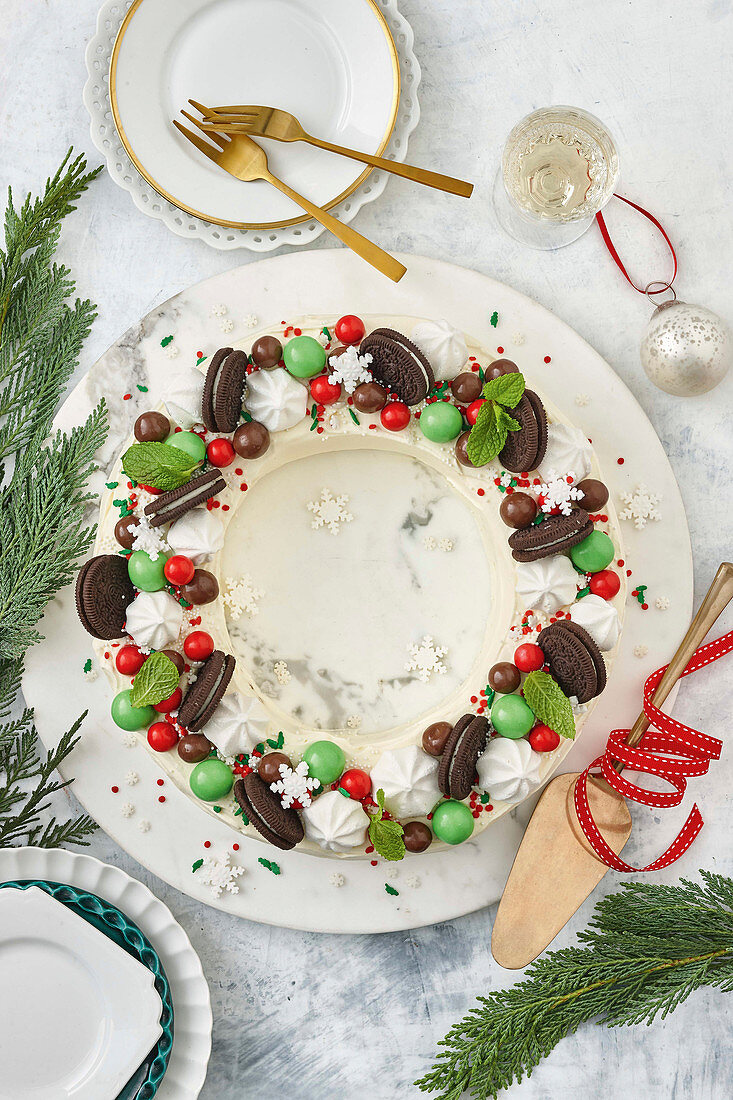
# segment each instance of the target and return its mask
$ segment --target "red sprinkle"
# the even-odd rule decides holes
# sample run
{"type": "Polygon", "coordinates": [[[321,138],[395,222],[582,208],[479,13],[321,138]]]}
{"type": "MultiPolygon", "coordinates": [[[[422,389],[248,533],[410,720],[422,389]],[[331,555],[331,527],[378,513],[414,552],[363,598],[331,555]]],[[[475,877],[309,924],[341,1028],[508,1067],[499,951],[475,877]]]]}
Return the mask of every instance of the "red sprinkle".
{"type": "Polygon", "coordinates": [[[166,797],[164,795],[160,795],[162,796],[159,796],[158,800],[160,803],[164,803],[166,801],[166,797]]]}
{"type": "Polygon", "coordinates": [[[128,401],[126,400],[130,400],[132,396],[131,393],[125,393],[127,394],[123,395],[123,400],[128,401]]]}
{"type": "Polygon", "coordinates": [[[376,860],[371,860],[370,862],[372,866],[376,866],[378,865],[378,861],[376,860]]]}
{"type": "Polygon", "coordinates": [[[235,475],[240,476],[242,476],[244,472],[242,468],[235,468],[235,475]]]}
{"type": "Polygon", "coordinates": [[[117,793],[119,792],[119,787],[117,786],[112,786],[111,788],[111,792],[116,794],[117,793]]]}
{"type": "Polygon", "coordinates": [[[238,843],[234,843],[232,846],[233,851],[238,851],[240,846],[239,845],[238,843]]]}
{"type": "Polygon", "coordinates": [[[625,460],[624,459],[623,457],[619,457],[617,460],[617,464],[619,465],[623,465],[625,460]]]}
{"type": "Polygon", "coordinates": [[[497,353],[501,355],[504,353],[504,349],[502,346],[498,346],[497,349],[497,353]]]}
{"type": "Polygon", "coordinates": [[[207,840],[203,844],[204,847],[208,849],[209,848],[211,847],[211,842],[207,840]]]}
{"type": "Polygon", "coordinates": [[[164,785],[164,780],[161,778],[160,778],[156,780],[158,786],[160,786],[164,785]]]}
{"type": "Polygon", "coordinates": [[[549,364],[551,361],[551,357],[548,355],[547,354],[544,358],[544,363],[549,364]]]}
{"type": "Polygon", "coordinates": [[[482,488],[478,488],[477,491],[477,495],[482,496],[486,495],[485,494],[485,490],[482,488]]]}

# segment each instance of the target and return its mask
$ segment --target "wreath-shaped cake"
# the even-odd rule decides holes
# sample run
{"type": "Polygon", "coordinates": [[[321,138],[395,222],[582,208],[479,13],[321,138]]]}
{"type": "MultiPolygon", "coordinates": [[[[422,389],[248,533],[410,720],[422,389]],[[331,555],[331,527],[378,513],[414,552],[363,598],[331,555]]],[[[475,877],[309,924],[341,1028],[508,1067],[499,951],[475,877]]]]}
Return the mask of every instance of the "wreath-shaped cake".
{"type": "Polygon", "coordinates": [[[127,738],[141,738],[176,784],[235,829],[277,846],[345,856],[398,858],[434,845],[457,845],[481,830],[544,782],[602,690],[619,640],[625,587],[616,520],[590,441],[528,385],[517,363],[491,357],[445,321],[345,316],[277,325],[245,347],[225,347],[185,368],[172,368],[164,406],[142,413],[102,495],[95,555],[80,570],[76,589],[79,617],[114,685],[111,717],[127,738]]]}

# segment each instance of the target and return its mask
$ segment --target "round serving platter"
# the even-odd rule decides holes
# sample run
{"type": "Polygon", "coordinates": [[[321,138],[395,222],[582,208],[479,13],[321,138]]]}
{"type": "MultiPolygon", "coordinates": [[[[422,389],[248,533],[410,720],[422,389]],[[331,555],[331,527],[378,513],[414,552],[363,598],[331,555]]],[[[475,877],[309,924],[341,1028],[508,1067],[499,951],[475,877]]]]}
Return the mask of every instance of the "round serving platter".
{"type": "MultiPolygon", "coordinates": [[[[100,460],[105,468],[124,443],[135,419],[179,355],[210,354],[219,344],[246,341],[250,326],[278,328],[281,321],[306,316],[337,316],[345,312],[447,318],[489,351],[515,358],[531,382],[591,437],[615,503],[642,483],[661,499],[662,520],[639,529],[624,522],[625,566],[631,570],[631,584],[649,586],[649,610],[630,595],[620,650],[607,687],[561,767],[574,771],[596,755],[609,730],[633,721],[646,674],[669,654],[688,624],[692,598],[692,562],[685,513],[674,477],[657,437],[638,404],[608,365],[568,326],[528,298],[477,273],[432,260],[407,255],[408,275],[394,288],[344,249],[291,255],[234,269],[174,296],[128,331],[83,378],[59,414],[57,427],[68,428],[84,419],[103,395],[110,406],[111,432],[100,460]],[[653,601],[666,596],[670,605],[663,611],[653,601]]],[[[144,865],[187,894],[250,919],[310,930],[341,932],[389,931],[453,918],[492,902],[498,897],[523,830],[513,813],[456,849],[409,857],[400,864],[342,861],[292,851],[281,853],[241,836],[207,814],[168,781],[144,747],[127,747],[109,716],[110,688],[105,676],[86,684],[83,669],[92,647],[76,619],[72,590],[66,589],[48,609],[42,628],[47,640],[29,652],[23,689],[46,745],[54,744],[85,706],[90,708],[81,743],[66,765],[77,796],[107,832],[144,865]],[[192,865],[212,853],[245,867],[237,893],[223,892],[217,899],[192,865]],[[132,768],[140,777],[133,789],[125,789],[125,776],[132,768]],[[277,862],[279,874],[257,862],[260,858],[277,862]]]]}

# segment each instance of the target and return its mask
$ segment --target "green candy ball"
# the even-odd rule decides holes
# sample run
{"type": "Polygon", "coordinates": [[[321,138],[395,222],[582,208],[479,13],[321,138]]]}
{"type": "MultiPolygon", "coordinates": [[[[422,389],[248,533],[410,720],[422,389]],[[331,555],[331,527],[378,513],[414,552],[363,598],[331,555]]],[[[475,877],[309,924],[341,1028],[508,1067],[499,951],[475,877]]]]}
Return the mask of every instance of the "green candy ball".
{"type": "Polygon", "coordinates": [[[312,743],[305,751],[303,757],[308,765],[309,775],[319,780],[322,786],[326,786],[336,781],[343,772],[345,764],[345,755],[342,749],[332,741],[323,740],[312,743]]]}
{"type": "Polygon", "coordinates": [[[450,799],[441,803],[435,808],[431,822],[434,833],[437,838],[449,844],[454,845],[460,844],[471,836],[474,828],[474,819],[469,806],[465,803],[450,799]]]}
{"type": "Polygon", "coordinates": [[[229,766],[217,758],[211,757],[200,762],[193,769],[189,777],[190,786],[194,794],[203,801],[213,802],[223,798],[231,791],[234,781],[234,776],[229,766]]]}
{"type": "Polygon", "coordinates": [[[438,401],[425,407],[420,414],[419,423],[422,434],[428,439],[437,443],[444,443],[452,441],[461,433],[463,426],[461,413],[456,406],[448,402],[438,401]]]}
{"type": "Polygon", "coordinates": [[[283,352],[283,358],[286,368],[292,376],[299,378],[310,378],[316,376],[324,370],[326,363],[326,351],[317,340],[307,335],[301,335],[293,338],[286,343],[283,352]]]}
{"type": "Polygon", "coordinates": [[[532,710],[521,696],[516,694],[507,694],[496,698],[491,709],[491,721],[498,733],[503,736],[514,739],[518,739],[528,734],[535,723],[535,716],[532,710]]]}
{"type": "Polygon", "coordinates": [[[605,569],[613,560],[615,552],[613,543],[610,537],[602,531],[594,530],[581,542],[570,549],[571,560],[576,567],[586,573],[594,573],[605,569]]]}
{"type": "Polygon", "coordinates": [[[182,431],[171,434],[167,439],[166,443],[183,451],[191,457],[195,462],[202,463],[206,456],[206,446],[203,440],[199,436],[192,432],[186,431],[182,431]]]}
{"type": "Polygon", "coordinates": [[[128,572],[130,580],[139,589],[149,592],[154,592],[164,588],[166,581],[164,570],[168,555],[159,554],[156,560],[152,560],[146,551],[134,551],[128,561],[128,572]]]}
{"type": "Polygon", "coordinates": [[[114,698],[111,707],[111,715],[115,723],[121,728],[127,731],[135,731],[148,726],[159,716],[152,706],[133,707],[130,701],[131,689],[121,690],[114,698]]]}

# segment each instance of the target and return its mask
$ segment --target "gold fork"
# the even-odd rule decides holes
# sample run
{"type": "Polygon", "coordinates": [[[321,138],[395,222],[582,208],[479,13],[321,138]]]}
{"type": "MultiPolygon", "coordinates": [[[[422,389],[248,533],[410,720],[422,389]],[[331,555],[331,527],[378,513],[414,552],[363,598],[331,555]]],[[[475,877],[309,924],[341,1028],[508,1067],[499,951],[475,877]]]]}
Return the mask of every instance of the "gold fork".
{"type": "Polygon", "coordinates": [[[467,198],[472,194],[473,184],[448,176],[373,155],[353,150],[318,138],[306,132],[297,118],[284,110],[265,106],[244,105],[222,106],[208,109],[189,100],[205,117],[204,130],[214,129],[221,133],[236,134],[246,133],[285,142],[303,141],[311,145],[339,154],[425,185],[467,198]]]}
{"type": "MultiPolygon", "coordinates": [[[[216,143],[217,149],[198,134],[194,133],[174,119],[173,125],[202,153],[223,169],[242,181],[264,180],[276,187],[304,209],[355,252],[393,281],[398,282],[405,273],[406,267],[393,257],[350,227],[340,222],[308,199],[299,194],[270,172],[264,150],[245,134],[228,139],[213,131],[206,131],[206,136],[216,143]]],[[[202,123],[183,109],[182,115],[197,127],[203,129],[202,123]]],[[[196,109],[202,109],[196,104],[196,109]]]]}

